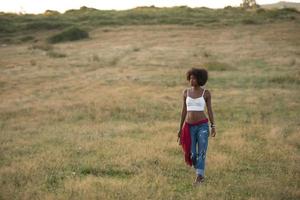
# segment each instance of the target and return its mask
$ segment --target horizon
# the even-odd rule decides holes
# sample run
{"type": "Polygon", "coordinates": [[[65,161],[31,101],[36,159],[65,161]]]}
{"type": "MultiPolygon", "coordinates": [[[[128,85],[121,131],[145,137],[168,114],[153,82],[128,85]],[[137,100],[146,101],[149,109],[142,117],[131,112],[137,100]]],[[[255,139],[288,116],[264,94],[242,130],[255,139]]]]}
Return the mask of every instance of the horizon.
{"type": "MultiPolygon", "coordinates": [[[[239,6],[242,2],[242,0],[228,0],[214,1],[204,0],[200,2],[199,1],[191,0],[181,1],[183,0],[166,0],[162,1],[154,0],[142,0],[138,1],[130,0],[119,2],[115,0],[111,0],[109,3],[101,1],[89,0],[76,0],[78,1],[65,0],[63,6],[60,0],[53,0],[49,2],[34,2],[34,0],[0,0],[1,5],[0,12],[10,13],[33,14],[39,14],[43,13],[47,10],[53,10],[58,12],[63,13],[68,10],[75,9],[79,9],[83,6],[100,10],[125,10],[132,9],[138,7],[148,6],[163,7],[187,6],[192,8],[201,7],[205,7],[213,9],[221,9],[227,6],[231,6],[235,7],[239,6]]],[[[276,3],[283,1],[277,0],[256,0],[257,4],[262,5],[276,3]]],[[[290,0],[285,2],[300,3],[300,0],[290,0]]]]}

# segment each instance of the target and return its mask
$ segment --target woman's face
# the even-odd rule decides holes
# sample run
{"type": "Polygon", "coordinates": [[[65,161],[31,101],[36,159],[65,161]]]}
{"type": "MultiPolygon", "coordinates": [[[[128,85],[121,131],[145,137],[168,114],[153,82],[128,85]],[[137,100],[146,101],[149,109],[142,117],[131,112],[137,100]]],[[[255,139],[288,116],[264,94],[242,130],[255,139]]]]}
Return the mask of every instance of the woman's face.
{"type": "Polygon", "coordinates": [[[197,78],[193,75],[190,75],[190,85],[193,86],[198,86],[197,78]]]}

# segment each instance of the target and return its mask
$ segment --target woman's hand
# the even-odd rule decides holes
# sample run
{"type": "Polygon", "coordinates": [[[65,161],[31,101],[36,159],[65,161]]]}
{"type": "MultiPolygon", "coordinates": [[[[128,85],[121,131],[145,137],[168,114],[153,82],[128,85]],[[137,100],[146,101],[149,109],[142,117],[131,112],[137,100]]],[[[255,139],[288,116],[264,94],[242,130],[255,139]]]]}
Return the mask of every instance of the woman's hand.
{"type": "Polygon", "coordinates": [[[215,137],[216,133],[216,130],[214,126],[212,129],[211,127],[211,136],[214,137],[215,137]]]}
{"type": "Polygon", "coordinates": [[[178,132],[177,137],[178,135],[177,141],[179,144],[180,146],[181,144],[181,128],[178,132]]]}

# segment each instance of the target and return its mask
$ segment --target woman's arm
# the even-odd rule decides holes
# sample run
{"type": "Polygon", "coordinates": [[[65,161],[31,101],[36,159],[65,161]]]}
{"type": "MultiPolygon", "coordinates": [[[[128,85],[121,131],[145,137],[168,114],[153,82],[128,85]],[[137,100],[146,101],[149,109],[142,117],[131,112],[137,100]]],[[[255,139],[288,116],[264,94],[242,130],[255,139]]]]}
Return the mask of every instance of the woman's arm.
{"type": "Polygon", "coordinates": [[[181,132],[183,125],[184,122],[186,117],[187,111],[186,104],[187,90],[186,88],[183,92],[183,96],[182,109],[181,114],[180,127],[178,133],[178,138],[180,138],[181,132]]]}
{"type": "Polygon", "coordinates": [[[212,126],[211,136],[214,137],[216,134],[215,125],[213,113],[211,101],[211,94],[207,89],[206,92],[206,96],[205,94],[206,99],[207,109],[210,122],[212,126]]]}

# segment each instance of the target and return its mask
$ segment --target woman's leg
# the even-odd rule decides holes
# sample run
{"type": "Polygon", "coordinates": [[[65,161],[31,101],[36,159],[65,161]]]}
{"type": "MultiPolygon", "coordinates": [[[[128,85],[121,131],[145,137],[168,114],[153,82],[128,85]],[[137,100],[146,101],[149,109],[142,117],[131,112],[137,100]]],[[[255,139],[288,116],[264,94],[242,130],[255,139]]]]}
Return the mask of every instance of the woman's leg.
{"type": "Polygon", "coordinates": [[[197,126],[190,126],[190,130],[191,142],[191,159],[193,163],[193,165],[196,169],[197,161],[197,148],[196,150],[197,144],[197,126]]]}
{"type": "Polygon", "coordinates": [[[197,175],[202,175],[200,176],[204,177],[205,163],[206,153],[208,145],[208,143],[209,127],[207,123],[205,124],[201,124],[197,132],[198,152],[197,161],[196,171],[197,175]]]}

